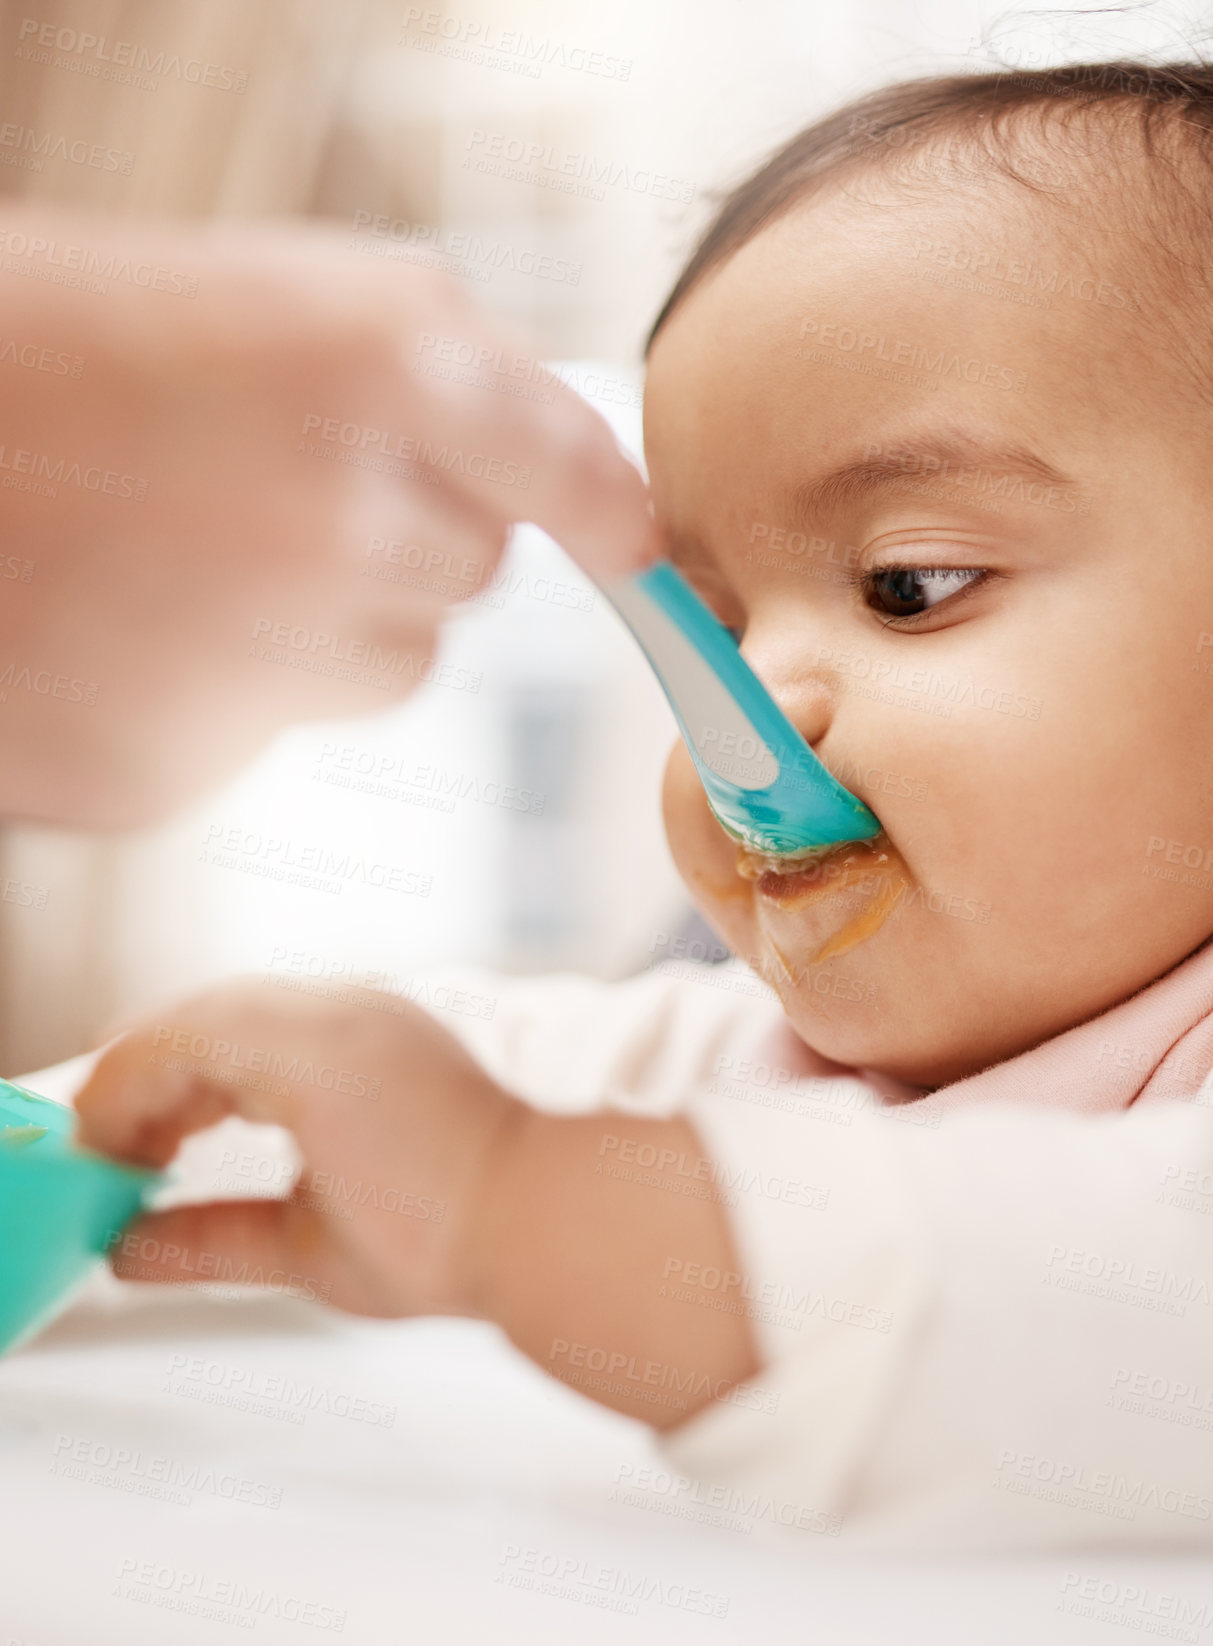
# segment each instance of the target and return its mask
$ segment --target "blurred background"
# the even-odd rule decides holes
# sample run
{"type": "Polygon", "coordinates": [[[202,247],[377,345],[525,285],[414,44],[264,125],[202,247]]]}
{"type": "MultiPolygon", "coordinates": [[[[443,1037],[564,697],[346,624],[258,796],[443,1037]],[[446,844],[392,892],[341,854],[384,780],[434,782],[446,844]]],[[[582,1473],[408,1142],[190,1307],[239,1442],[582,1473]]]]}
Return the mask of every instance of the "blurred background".
{"type": "MultiPolygon", "coordinates": [[[[127,173],[30,157],[0,133],[0,190],[134,214],[253,220],[301,215],[331,220],[359,254],[450,270],[488,304],[515,316],[638,452],[641,339],[722,190],[829,106],[888,80],[937,71],[1038,67],[1072,58],[1184,55],[1207,40],[1206,7],[1178,4],[1041,10],[956,0],[618,0],[608,9],[579,0],[205,0],[21,0],[0,7],[0,86],[6,123],[103,144],[133,156],[127,173]]],[[[660,827],[657,786],[673,723],[638,654],[576,570],[540,532],[521,530],[495,583],[451,622],[444,644],[445,680],[376,718],[301,728],[283,737],[236,781],[163,828],[109,841],[14,826],[0,838],[0,872],[34,889],[28,904],[0,902],[0,1059],[15,1074],[81,1050],[120,1015],[232,972],[278,970],[297,979],[368,979],[423,995],[427,976],[456,962],[513,972],[573,969],[615,979],[679,947],[713,958],[670,865],[660,827]],[[418,889],[390,896],[373,885],[385,876],[418,889]],[[305,866],[319,866],[318,885],[291,884],[305,866]]]]}

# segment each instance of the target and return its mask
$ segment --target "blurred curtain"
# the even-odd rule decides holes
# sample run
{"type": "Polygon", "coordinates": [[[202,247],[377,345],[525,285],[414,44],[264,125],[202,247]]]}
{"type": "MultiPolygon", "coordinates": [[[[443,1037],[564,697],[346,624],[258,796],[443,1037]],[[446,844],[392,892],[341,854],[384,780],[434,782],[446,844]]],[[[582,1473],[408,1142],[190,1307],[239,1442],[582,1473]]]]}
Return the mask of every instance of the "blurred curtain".
{"type": "Polygon", "coordinates": [[[3,6],[0,99],[5,122],[105,143],[134,157],[129,176],[75,165],[51,165],[38,174],[6,165],[0,177],[2,191],[100,207],[111,213],[163,213],[244,218],[310,209],[323,159],[362,44],[380,7],[375,0],[216,0],[196,5],[175,0],[18,0],[3,6]]]}

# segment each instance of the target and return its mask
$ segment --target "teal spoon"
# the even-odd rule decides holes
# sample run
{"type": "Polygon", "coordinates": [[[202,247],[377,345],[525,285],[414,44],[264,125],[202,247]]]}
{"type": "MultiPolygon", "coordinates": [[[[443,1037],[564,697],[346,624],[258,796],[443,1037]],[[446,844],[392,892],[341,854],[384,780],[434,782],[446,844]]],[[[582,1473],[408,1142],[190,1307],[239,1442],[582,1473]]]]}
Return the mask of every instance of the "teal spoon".
{"type": "Polygon", "coordinates": [[[0,1081],[0,1353],[7,1351],[47,1323],[122,1231],[142,1210],[162,1175],[119,1164],[73,1144],[74,1111],[6,1081],[0,1081]]]}
{"type": "Polygon", "coordinates": [[[742,657],[736,641],[698,597],[671,563],[664,561],[604,586],[604,591],[643,649],[668,699],[712,809],[723,827],[751,849],[770,855],[796,854],[875,837],[882,827],[874,813],[827,770],[742,657]]]}

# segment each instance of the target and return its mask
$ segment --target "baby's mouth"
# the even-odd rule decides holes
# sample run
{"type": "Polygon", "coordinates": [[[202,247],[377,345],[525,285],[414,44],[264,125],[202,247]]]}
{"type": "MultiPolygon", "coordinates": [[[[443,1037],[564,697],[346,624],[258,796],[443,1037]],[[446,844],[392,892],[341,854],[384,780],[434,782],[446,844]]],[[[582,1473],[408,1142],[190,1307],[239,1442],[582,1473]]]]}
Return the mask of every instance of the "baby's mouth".
{"type": "MultiPolygon", "coordinates": [[[[759,853],[740,845],[735,866],[740,878],[752,882],[760,924],[766,914],[779,926],[780,916],[821,904],[824,910],[835,900],[840,923],[808,957],[806,964],[816,965],[845,952],[875,933],[884,923],[910,884],[910,874],[899,852],[883,832],[873,840],[846,842],[819,850],[778,856],[759,853]]],[[[786,970],[792,971],[778,947],[774,951],[786,970]]]]}

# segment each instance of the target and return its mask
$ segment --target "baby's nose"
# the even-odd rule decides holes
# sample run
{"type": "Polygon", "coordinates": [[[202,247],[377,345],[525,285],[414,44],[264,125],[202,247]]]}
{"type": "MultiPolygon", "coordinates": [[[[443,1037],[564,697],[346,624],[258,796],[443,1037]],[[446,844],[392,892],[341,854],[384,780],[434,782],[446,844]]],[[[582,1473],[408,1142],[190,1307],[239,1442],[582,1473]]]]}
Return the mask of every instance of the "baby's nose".
{"type": "Polygon", "coordinates": [[[741,647],[742,654],[781,709],[812,748],[821,741],[828,731],[834,714],[836,686],[834,677],[827,668],[815,662],[812,648],[806,645],[801,630],[768,629],[748,631],[741,647]]]}

